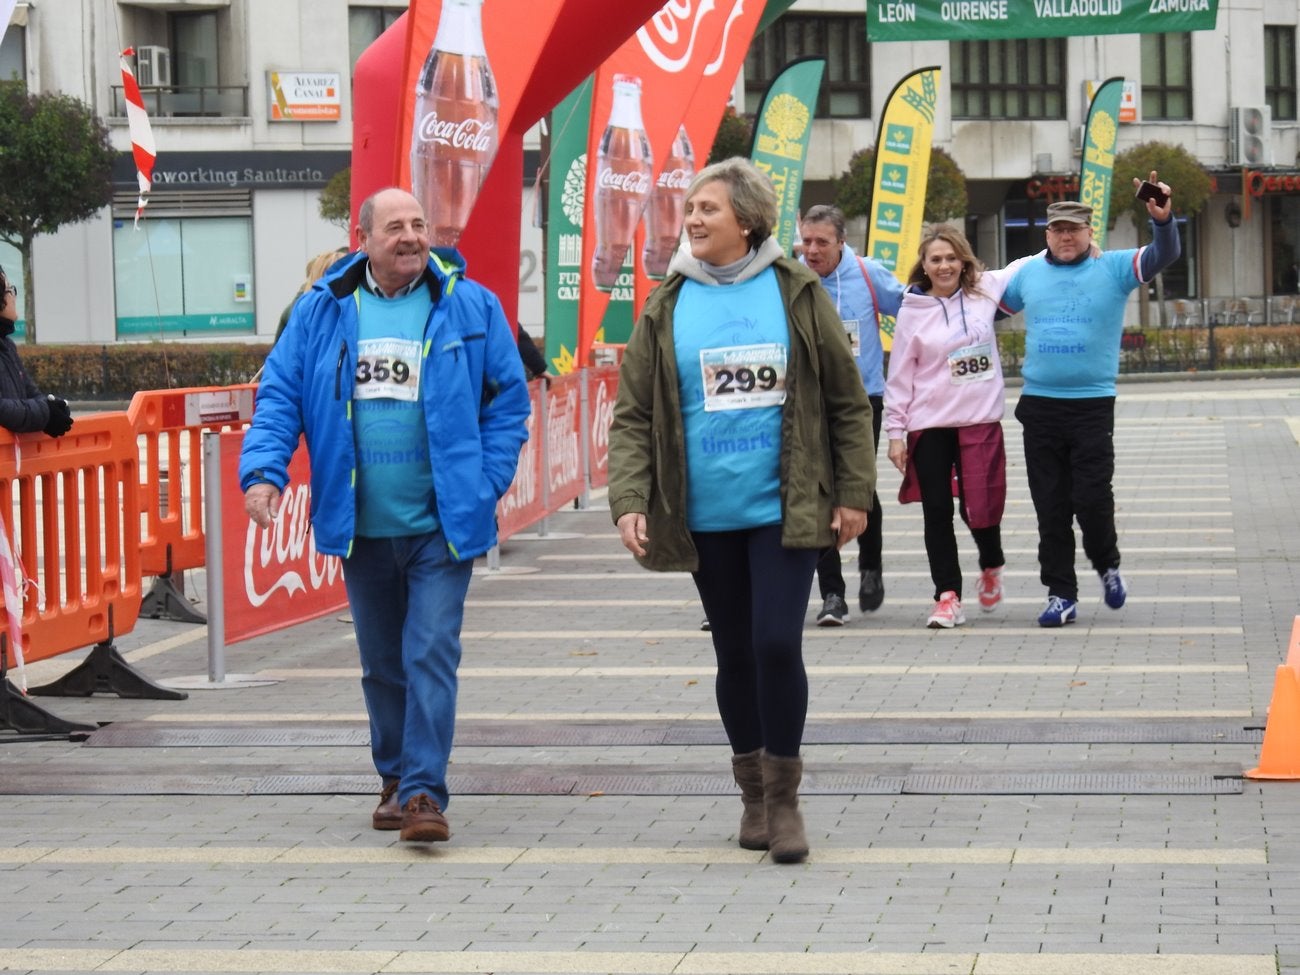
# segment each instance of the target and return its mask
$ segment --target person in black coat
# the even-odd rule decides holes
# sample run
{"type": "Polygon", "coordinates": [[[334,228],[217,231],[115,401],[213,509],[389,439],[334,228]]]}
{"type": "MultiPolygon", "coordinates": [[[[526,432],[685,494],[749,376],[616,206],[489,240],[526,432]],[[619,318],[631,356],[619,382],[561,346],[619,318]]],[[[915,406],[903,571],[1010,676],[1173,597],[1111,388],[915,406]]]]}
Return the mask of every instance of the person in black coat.
{"type": "Polygon", "coordinates": [[[17,320],[16,287],[11,284],[4,270],[0,267],[0,298],[4,302],[0,307],[0,426],[15,433],[44,432],[53,437],[60,437],[70,429],[73,422],[68,404],[64,399],[42,393],[23,368],[16,346],[11,337],[15,329],[17,320]]]}
{"type": "Polygon", "coordinates": [[[521,324],[517,324],[517,343],[523,366],[529,380],[545,375],[547,371],[547,362],[531,337],[521,324]]]}

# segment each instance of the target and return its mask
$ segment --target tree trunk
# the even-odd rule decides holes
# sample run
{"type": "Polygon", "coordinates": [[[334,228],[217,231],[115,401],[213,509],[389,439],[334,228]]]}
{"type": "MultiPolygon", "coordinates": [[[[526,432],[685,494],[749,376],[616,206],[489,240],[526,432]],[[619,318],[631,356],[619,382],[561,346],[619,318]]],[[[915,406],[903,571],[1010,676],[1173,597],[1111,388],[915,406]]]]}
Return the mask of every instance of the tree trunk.
{"type": "Polygon", "coordinates": [[[24,234],[20,249],[22,264],[22,269],[24,300],[25,340],[29,344],[36,343],[36,325],[34,303],[33,236],[24,234]]]}

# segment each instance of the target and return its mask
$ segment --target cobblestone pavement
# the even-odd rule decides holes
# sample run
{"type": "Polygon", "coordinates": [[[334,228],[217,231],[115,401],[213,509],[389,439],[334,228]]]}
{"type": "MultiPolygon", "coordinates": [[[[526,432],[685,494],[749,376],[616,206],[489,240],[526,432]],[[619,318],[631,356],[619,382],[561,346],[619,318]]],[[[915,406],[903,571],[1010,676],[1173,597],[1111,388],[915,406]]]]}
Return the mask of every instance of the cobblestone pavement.
{"type": "MultiPolygon", "coordinates": [[[[804,806],[813,852],[808,864],[780,867],[735,845],[740,808],[713,702],[711,648],[689,576],[643,573],[621,548],[602,503],[550,517],[545,535],[508,542],[498,571],[477,570],[468,602],[449,844],[412,846],[368,827],[377,787],[369,761],[353,637],[345,617],[331,617],[227,648],[226,668],[268,683],[191,691],[188,700],[42,699],[60,717],[106,725],[87,742],[0,737],[0,972],[827,973],[1037,975],[1300,973],[1300,784],[1242,779],[1259,762],[1266,711],[1300,604],[1300,382],[1289,378],[1125,383],[1118,399],[1116,495],[1129,605],[1111,612],[1086,565],[1079,623],[1055,632],[1033,624],[1043,598],[1017,424],[1007,416],[1010,495],[1004,606],[951,632],[923,628],[930,594],[918,507],[895,504],[898,476],[881,455],[887,599],[838,630],[814,627],[811,599],[805,647],[812,690],[804,806]]],[[[207,673],[205,627],[143,619],[116,644],[141,672],[162,681],[207,673]]],[[[76,654],[31,666],[34,683],[69,668],[76,654]]],[[[971,590],[976,572],[972,542],[959,536],[971,590]]],[[[203,612],[200,571],[185,582],[203,612]]]]}

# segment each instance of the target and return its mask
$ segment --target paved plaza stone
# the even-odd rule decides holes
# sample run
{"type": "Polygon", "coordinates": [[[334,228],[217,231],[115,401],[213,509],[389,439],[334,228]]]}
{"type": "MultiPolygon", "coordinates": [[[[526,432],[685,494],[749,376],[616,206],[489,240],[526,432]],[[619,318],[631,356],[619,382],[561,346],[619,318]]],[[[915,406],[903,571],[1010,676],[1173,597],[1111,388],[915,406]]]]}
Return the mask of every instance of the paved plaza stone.
{"type": "MultiPolygon", "coordinates": [[[[1115,482],[1128,605],[1111,612],[1080,552],[1080,621],[1056,631],[1034,625],[1043,601],[1018,425],[1007,410],[1009,485],[1003,606],[948,632],[923,627],[931,595],[918,506],[897,505],[898,473],[880,456],[887,596],[882,608],[833,631],[814,627],[811,597],[805,643],[811,690],[805,810],[812,853],[806,865],[780,866],[735,844],[740,808],[713,699],[711,645],[689,575],[642,572],[620,546],[601,495],[502,547],[499,572],[477,567],[467,609],[449,844],[417,845],[369,827],[379,785],[370,765],[354,638],[345,613],[227,647],[226,670],[266,679],[265,685],[192,690],[187,701],[41,698],[58,716],[104,726],[85,741],[0,734],[0,972],[373,973],[863,973],[867,975],[1300,975],[1300,782],[1253,782],[1273,686],[1300,606],[1300,378],[1275,376],[1124,382],[1118,396],[1115,482]]],[[[116,645],[143,674],[163,682],[207,673],[204,626],[142,619],[116,645]]],[[[79,654],[30,666],[33,684],[69,669],[79,654]]],[[[183,588],[205,613],[203,573],[189,572],[183,588]]],[[[972,541],[958,532],[969,588],[977,573],[972,541]]]]}

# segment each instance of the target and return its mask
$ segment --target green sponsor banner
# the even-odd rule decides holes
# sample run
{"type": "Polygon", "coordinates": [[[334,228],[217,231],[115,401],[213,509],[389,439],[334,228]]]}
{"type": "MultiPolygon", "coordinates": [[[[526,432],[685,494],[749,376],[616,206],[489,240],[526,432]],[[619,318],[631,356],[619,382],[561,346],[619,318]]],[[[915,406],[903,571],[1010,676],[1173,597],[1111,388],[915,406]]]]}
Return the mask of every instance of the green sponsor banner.
{"type": "MultiPolygon", "coordinates": [[[[591,77],[557,105],[551,115],[551,136],[550,175],[547,213],[545,301],[545,356],[552,373],[563,375],[578,368],[573,354],[577,344],[586,161],[586,148],[591,112],[592,81],[591,77]]],[[[622,343],[630,336],[633,322],[631,267],[629,263],[620,275],[596,341],[622,343]]]]}
{"type": "Polygon", "coordinates": [[[813,116],[825,66],[825,58],[808,58],[793,62],[771,82],[756,118],[751,158],[755,166],[770,176],[778,198],[778,218],[774,234],[786,255],[791,253],[797,228],[801,190],[813,116]]]}
{"type": "Polygon", "coordinates": [[[1094,242],[1100,249],[1105,247],[1119,123],[1118,122],[1124,83],[1122,76],[1106,80],[1096,91],[1091,102],[1086,125],[1080,172],[1080,201],[1092,207],[1092,225],[1094,242]]]}
{"type": "Polygon", "coordinates": [[[796,0],[768,0],[758,26],[755,33],[760,33],[764,30],[793,4],[796,0]]]}
{"type": "Polygon", "coordinates": [[[1218,0],[867,0],[867,33],[870,41],[989,40],[1127,33],[1161,33],[1215,29],[1218,0]]]}
{"type": "Polygon", "coordinates": [[[116,318],[116,331],[119,336],[144,336],[160,333],[206,333],[255,332],[255,320],[252,312],[232,313],[193,314],[123,317],[116,318]]]}

